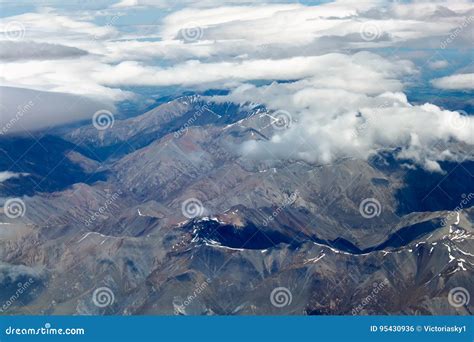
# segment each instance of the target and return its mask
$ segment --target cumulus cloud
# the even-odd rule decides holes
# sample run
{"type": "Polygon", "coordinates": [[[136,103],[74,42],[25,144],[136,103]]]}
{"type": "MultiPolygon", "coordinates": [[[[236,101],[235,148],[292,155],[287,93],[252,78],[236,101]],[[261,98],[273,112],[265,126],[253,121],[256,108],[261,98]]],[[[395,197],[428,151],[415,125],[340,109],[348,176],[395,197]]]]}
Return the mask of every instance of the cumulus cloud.
{"type": "Polygon", "coordinates": [[[467,73],[465,74],[457,74],[453,75],[432,80],[432,84],[436,87],[441,89],[454,90],[470,90],[474,89],[474,73],[467,73]]]}
{"type": "Polygon", "coordinates": [[[401,148],[398,154],[399,158],[408,159],[425,168],[434,171],[441,170],[434,167],[439,160],[454,160],[461,157],[453,155],[448,150],[440,151],[435,148],[437,143],[455,141],[474,144],[473,134],[474,120],[459,113],[445,110],[433,105],[412,106],[406,100],[400,101],[404,94],[387,93],[372,97],[336,90],[306,89],[292,95],[294,110],[290,127],[283,132],[276,132],[269,141],[250,141],[245,143],[241,150],[244,155],[259,158],[302,159],[311,162],[330,163],[339,158],[348,157],[366,159],[378,150],[401,148]],[[316,110],[323,99],[326,103],[321,110],[316,110]],[[347,98],[351,98],[351,109],[347,104],[347,98]],[[300,106],[295,106],[296,101],[300,102],[300,106]]]}
{"type": "Polygon", "coordinates": [[[454,141],[474,145],[474,119],[454,111],[444,110],[432,104],[411,105],[402,91],[403,85],[395,79],[412,70],[402,62],[394,63],[369,53],[360,53],[350,57],[329,56],[319,72],[312,77],[292,83],[274,83],[270,85],[258,86],[247,84],[236,89],[228,95],[215,97],[216,101],[251,102],[263,103],[271,111],[283,110],[289,112],[292,119],[288,129],[281,131],[275,131],[268,141],[249,141],[240,146],[240,151],[246,156],[259,159],[300,159],[317,163],[330,163],[339,158],[346,157],[366,159],[379,150],[388,148],[392,149],[399,148],[398,157],[410,160],[430,171],[441,171],[438,161],[445,160],[455,160],[461,157],[446,149],[441,151],[436,147],[439,142],[447,143],[454,141]]]}

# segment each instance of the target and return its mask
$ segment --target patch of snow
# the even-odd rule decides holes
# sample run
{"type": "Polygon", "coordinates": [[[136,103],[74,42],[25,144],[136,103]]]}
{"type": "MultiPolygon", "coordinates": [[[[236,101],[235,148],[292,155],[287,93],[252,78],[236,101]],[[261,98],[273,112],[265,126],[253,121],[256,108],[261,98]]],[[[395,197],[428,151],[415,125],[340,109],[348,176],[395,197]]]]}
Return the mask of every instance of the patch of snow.
{"type": "Polygon", "coordinates": [[[305,264],[310,262],[315,263],[320,260],[325,256],[325,252],[324,254],[323,252],[321,256],[309,259],[308,258],[305,262],[305,264]]]}
{"type": "Polygon", "coordinates": [[[89,232],[85,234],[81,239],[76,242],[79,243],[85,239],[90,235],[94,234],[98,235],[102,237],[107,237],[107,236],[100,233],[94,232],[89,232]]]}

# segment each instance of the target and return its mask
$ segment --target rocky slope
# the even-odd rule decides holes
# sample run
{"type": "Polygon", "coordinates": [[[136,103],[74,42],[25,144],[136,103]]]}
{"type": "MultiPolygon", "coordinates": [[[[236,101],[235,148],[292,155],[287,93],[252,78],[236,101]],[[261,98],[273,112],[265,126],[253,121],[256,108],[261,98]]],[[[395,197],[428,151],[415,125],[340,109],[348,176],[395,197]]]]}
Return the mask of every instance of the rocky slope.
{"type": "MultiPolygon", "coordinates": [[[[3,182],[1,190],[4,198],[23,195],[24,215],[15,219],[2,214],[0,228],[0,302],[9,302],[19,283],[33,282],[24,293],[2,310],[7,314],[254,314],[472,314],[472,303],[458,306],[451,304],[449,291],[460,287],[473,294],[472,276],[474,261],[472,200],[474,195],[472,152],[464,145],[466,162],[456,165],[443,165],[450,171],[443,175],[408,169],[391,157],[390,151],[381,151],[368,162],[347,157],[328,165],[309,164],[299,160],[251,159],[242,154],[240,147],[244,141],[269,139],[278,127],[271,115],[260,106],[209,103],[199,97],[185,97],[162,105],[140,116],[115,122],[112,128],[99,132],[91,125],[79,128],[60,137],[48,138],[54,148],[54,166],[38,160],[40,152],[26,153],[21,169],[29,176],[3,182]],[[108,288],[108,305],[97,305],[97,289],[108,288]],[[24,181],[49,185],[34,187],[24,181]]],[[[13,149],[2,148],[8,156],[13,149]]]]}

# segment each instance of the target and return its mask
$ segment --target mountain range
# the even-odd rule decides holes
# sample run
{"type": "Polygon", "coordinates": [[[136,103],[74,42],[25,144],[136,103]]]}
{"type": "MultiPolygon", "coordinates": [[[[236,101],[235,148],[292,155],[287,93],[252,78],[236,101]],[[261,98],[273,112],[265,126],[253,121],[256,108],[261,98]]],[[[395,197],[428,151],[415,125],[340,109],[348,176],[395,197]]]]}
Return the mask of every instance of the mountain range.
{"type": "Polygon", "coordinates": [[[114,120],[110,127],[101,131],[89,122],[34,135],[0,138],[1,168],[19,175],[0,182],[0,196],[5,200],[12,198],[21,199],[23,206],[20,218],[2,214],[0,229],[0,302],[8,302],[18,285],[32,282],[26,293],[2,311],[9,314],[218,315],[290,314],[295,315],[421,314],[432,315],[473,314],[472,303],[460,306],[451,305],[450,290],[461,287],[473,294],[474,240],[474,181],[474,156],[469,146],[461,144],[451,145],[465,156],[464,162],[442,162],[443,173],[429,172],[397,158],[394,149],[379,150],[367,160],[346,156],[326,164],[274,157],[258,158],[246,156],[241,147],[244,142],[269,140],[276,130],[282,129],[273,112],[259,104],[217,103],[207,96],[189,95],[172,99],[138,116],[114,120]],[[105,288],[110,296],[107,305],[97,305],[96,290],[105,288]],[[274,296],[275,291],[282,291],[283,301],[274,296]]]}

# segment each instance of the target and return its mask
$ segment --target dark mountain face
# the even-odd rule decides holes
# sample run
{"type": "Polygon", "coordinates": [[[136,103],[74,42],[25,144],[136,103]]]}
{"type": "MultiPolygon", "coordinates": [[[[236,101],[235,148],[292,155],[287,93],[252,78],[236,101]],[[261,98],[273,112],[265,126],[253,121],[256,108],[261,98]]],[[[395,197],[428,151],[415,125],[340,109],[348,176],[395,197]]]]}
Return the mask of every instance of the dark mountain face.
{"type": "MultiPolygon", "coordinates": [[[[397,214],[403,215],[415,212],[425,212],[447,210],[454,210],[459,204],[462,199],[474,191],[473,174],[474,176],[474,163],[471,159],[472,151],[468,148],[466,151],[466,157],[464,161],[459,163],[451,162],[440,162],[444,173],[432,172],[419,168],[402,168],[401,164],[409,162],[404,160],[396,160],[391,153],[382,153],[376,156],[371,159],[371,165],[383,172],[387,174],[399,173],[403,184],[398,190],[395,196],[397,203],[397,214]]],[[[375,180],[381,184],[384,180],[375,180]]]]}
{"type": "Polygon", "coordinates": [[[281,244],[297,246],[310,241],[322,245],[335,248],[340,251],[356,255],[361,255],[376,251],[382,251],[389,248],[396,248],[408,246],[414,241],[423,236],[440,228],[441,224],[440,220],[434,220],[426,221],[402,228],[389,235],[386,240],[379,244],[361,250],[351,242],[341,238],[329,241],[317,238],[316,236],[307,237],[290,235],[286,236],[279,232],[266,229],[260,229],[251,223],[242,227],[237,227],[216,221],[211,220],[206,221],[190,222],[188,228],[196,231],[194,238],[210,244],[214,244],[230,248],[253,249],[261,250],[275,247],[281,244]]]}
{"type": "Polygon", "coordinates": [[[443,170],[445,170],[445,174],[433,173],[418,169],[414,170],[408,170],[404,178],[405,187],[398,192],[397,199],[400,204],[399,212],[403,213],[429,211],[450,210],[455,209],[463,198],[474,191],[473,174],[474,176],[474,161],[467,160],[462,163],[453,163],[445,162],[441,163],[443,170]]]}
{"type": "Polygon", "coordinates": [[[3,138],[0,143],[2,169],[26,175],[1,182],[2,198],[22,197],[25,215],[15,218],[3,214],[0,233],[0,288],[11,292],[14,282],[32,278],[32,290],[26,302],[14,302],[8,313],[68,314],[299,314],[471,314],[473,303],[454,307],[448,300],[450,289],[462,287],[473,293],[472,276],[474,261],[473,229],[474,165],[469,159],[459,164],[443,164],[445,175],[403,167],[403,161],[394,159],[392,151],[383,151],[368,161],[346,158],[327,165],[317,165],[298,160],[252,159],[242,154],[239,147],[247,140],[267,140],[274,132],[271,118],[262,106],[208,103],[204,98],[193,96],[170,101],[140,116],[116,121],[111,128],[100,132],[89,124],[58,136],[41,137],[36,144],[26,138],[3,138]],[[92,293],[105,286],[115,298],[107,306],[96,305],[92,293]],[[275,303],[272,292],[283,287],[287,304],[275,303]]]}
{"type": "Polygon", "coordinates": [[[37,193],[61,191],[76,183],[87,183],[91,184],[99,180],[106,179],[104,174],[86,171],[73,157],[81,155],[80,159],[87,159],[82,156],[83,150],[74,144],[58,137],[45,135],[47,136],[11,137],[0,137],[0,170],[8,170],[22,175],[21,177],[8,179],[0,184],[0,193],[4,196],[21,196],[26,195],[31,196],[37,193]]]}

